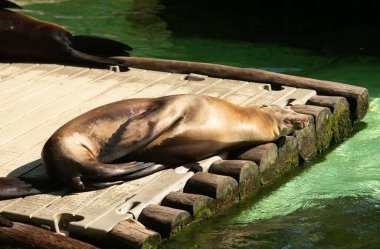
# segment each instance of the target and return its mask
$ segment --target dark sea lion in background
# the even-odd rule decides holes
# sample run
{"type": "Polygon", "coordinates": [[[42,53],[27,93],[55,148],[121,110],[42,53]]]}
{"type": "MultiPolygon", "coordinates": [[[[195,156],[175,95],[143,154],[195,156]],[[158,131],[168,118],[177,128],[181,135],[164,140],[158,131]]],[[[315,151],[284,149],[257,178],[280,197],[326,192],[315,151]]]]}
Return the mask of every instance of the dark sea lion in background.
{"type": "Polygon", "coordinates": [[[294,112],[290,109],[277,106],[257,107],[259,106],[241,107],[220,99],[207,96],[206,95],[176,95],[157,98],[130,99],[112,103],[96,108],[73,119],[61,127],[48,139],[42,151],[42,158],[47,172],[52,178],[79,189],[85,189],[95,182],[102,183],[113,183],[138,176],[143,176],[162,169],[162,167],[138,163],[134,161],[152,162],[170,165],[197,161],[216,154],[245,146],[265,143],[273,141],[296,130],[304,127],[308,122],[308,116],[294,112]]]}
{"type": "Polygon", "coordinates": [[[121,65],[122,60],[108,58],[114,56],[128,56],[132,48],[129,46],[120,42],[105,38],[93,36],[88,36],[74,35],[63,27],[53,23],[41,21],[31,17],[15,12],[9,10],[6,8],[22,8],[15,3],[5,0],[0,0],[0,59],[23,60],[59,62],[85,62],[93,64],[117,65],[121,65]]]}

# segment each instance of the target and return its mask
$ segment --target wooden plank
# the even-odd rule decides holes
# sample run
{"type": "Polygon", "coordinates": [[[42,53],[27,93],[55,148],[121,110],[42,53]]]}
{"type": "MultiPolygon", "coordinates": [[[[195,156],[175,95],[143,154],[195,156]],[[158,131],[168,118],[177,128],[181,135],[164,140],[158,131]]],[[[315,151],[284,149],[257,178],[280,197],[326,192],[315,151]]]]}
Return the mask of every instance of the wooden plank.
{"type": "Polygon", "coordinates": [[[39,64],[18,63],[12,63],[1,69],[0,74],[0,85],[1,83],[1,82],[13,77],[21,72],[29,70],[39,66],[39,64]]]}
{"type": "Polygon", "coordinates": [[[5,80],[0,83],[0,91],[1,100],[4,101],[3,98],[5,97],[12,98],[16,100],[20,99],[28,95],[25,95],[25,88],[31,89],[30,86],[32,84],[36,87],[32,88],[34,90],[35,90],[41,87],[48,87],[41,78],[58,70],[64,67],[50,64],[43,64],[38,67],[34,68],[30,70],[24,71],[12,77],[5,80]]]}
{"type": "Polygon", "coordinates": [[[288,87],[283,87],[283,89],[282,90],[274,91],[276,90],[269,91],[262,95],[260,97],[253,100],[245,103],[245,104],[249,105],[253,104],[258,105],[265,105],[274,104],[277,102],[281,102],[281,100],[287,99],[288,96],[297,90],[296,88],[288,87]]]}
{"type": "MultiPolygon", "coordinates": [[[[155,84],[151,84],[129,96],[129,98],[155,97],[158,97],[164,95],[168,95],[168,93],[173,94],[173,91],[179,87],[182,87],[182,89],[188,88],[190,86],[189,84],[189,80],[186,80],[185,75],[181,74],[172,74],[167,77],[158,81],[155,82],[155,84]]],[[[218,80],[216,79],[212,79],[206,78],[201,85],[197,84],[197,86],[204,87],[204,84],[212,83],[218,80]]],[[[195,83],[191,85],[194,87],[195,83]]]]}
{"type": "MultiPolygon", "coordinates": [[[[0,63],[0,70],[1,70],[6,67],[10,65],[10,63],[0,63]]],[[[1,78],[0,77],[0,79],[1,79],[1,78]]]]}
{"type": "Polygon", "coordinates": [[[250,83],[237,91],[239,92],[234,92],[223,97],[226,100],[238,105],[247,105],[247,103],[251,102],[263,95],[267,93],[270,89],[270,85],[266,84],[256,83],[252,82],[248,82],[250,83]]]}
{"type": "MultiPolygon", "coordinates": [[[[136,77],[132,77],[124,82],[124,84],[119,85],[115,88],[110,88],[107,92],[103,92],[92,98],[88,102],[82,103],[78,108],[65,111],[67,112],[57,114],[59,118],[43,120],[43,124],[29,131],[25,136],[29,137],[26,141],[23,136],[17,138],[0,147],[0,155],[8,155],[0,157],[0,175],[5,175],[9,174],[13,176],[18,176],[38,166],[36,163],[30,164],[30,162],[40,159],[40,152],[45,141],[56,129],[79,114],[98,106],[109,102],[118,100],[129,95],[125,93],[132,93],[128,90],[131,85],[130,82],[134,82],[135,89],[139,87],[143,89],[144,83],[148,80],[154,85],[154,81],[145,76],[137,75],[136,77]],[[23,167],[24,171],[17,170],[16,175],[13,171],[22,165],[27,165],[27,168],[23,167]],[[126,90],[125,87],[129,87],[126,90]]],[[[88,92],[91,97],[91,92],[85,91],[85,93],[77,92],[67,96],[59,106],[63,107],[68,106],[70,102],[77,102],[77,99],[83,98],[88,92]]],[[[151,76],[165,78],[165,76],[159,75],[156,73],[152,73],[151,76]]],[[[99,87],[93,88],[99,90],[105,85],[101,83],[99,87]]]]}
{"type": "Polygon", "coordinates": [[[21,200],[23,198],[17,198],[15,199],[1,200],[0,203],[0,212],[1,212],[7,207],[10,205],[11,205],[16,202],[21,200]]]}
{"type": "Polygon", "coordinates": [[[27,223],[32,218],[33,214],[44,208],[56,200],[60,198],[63,194],[67,193],[67,190],[62,190],[58,191],[49,193],[30,196],[20,199],[20,200],[9,205],[2,210],[2,213],[7,217],[13,220],[27,223]]]}
{"type": "MultiPolygon", "coordinates": [[[[100,70],[93,70],[89,71],[84,71],[80,76],[65,82],[65,84],[60,84],[60,82],[51,83],[50,87],[43,89],[37,93],[29,96],[23,99],[16,103],[14,103],[1,110],[2,112],[2,116],[0,126],[0,128],[10,124],[10,123],[14,122],[23,116],[44,106],[47,105],[59,97],[63,97],[72,93],[79,92],[86,86],[90,83],[90,84],[96,79],[100,77],[105,77],[104,72],[100,70]]],[[[97,88],[102,86],[98,85],[97,88]]]]}
{"type": "Polygon", "coordinates": [[[272,103],[274,104],[282,106],[291,105],[302,104],[306,104],[307,101],[314,96],[318,95],[317,94],[316,91],[307,89],[303,89],[297,88],[295,91],[288,95],[284,98],[278,100],[272,103]]]}
{"type": "Polygon", "coordinates": [[[248,82],[239,81],[233,80],[222,80],[212,86],[197,93],[210,96],[222,98],[225,96],[230,95],[247,85],[248,85],[248,82]]]}
{"type": "Polygon", "coordinates": [[[160,176],[154,180],[154,182],[146,182],[143,187],[136,191],[134,195],[129,198],[122,204],[116,208],[111,209],[101,217],[90,224],[86,226],[87,233],[90,233],[94,236],[104,236],[117,224],[121,221],[133,217],[137,219],[142,211],[150,204],[159,204],[166,195],[173,191],[178,191],[184,187],[187,181],[193,174],[192,172],[188,172],[188,168],[182,167],[179,167],[167,170],[160,176]]]}
{"type": "MultiPolygon", "coordinates": [[[[85,218],[83,220],[75,222],[71,222],[69,226],[69,231],[75,234],[82,235],[87,233],[86,229],[93,223],[110,212],[113,212],[115,208],[119,206],[126,201],[135,195],[141,188],[147,184],[151,184],[157,180],[160,176],[164,175],[168,171],[160,171],[146,177],[127,182],[123,184],[117,186],[111,187],[112,189],[109,195],[103,195],[91,202],[87,204],[82,208],[75,213],[75,215],[83,216],[85,218]]],[[[104,236],[104,232],[99,233],[104,236]]],[[[109,227],[108,227],[107,229],[113,229],[109,227]]],[[[92,231],[95,233],[97,231],[92,231]]]]}
{"type": "MultiPolygon", "coordinates": [[[[57,118],[61,113],[81,104],[82,102],[95,96],[97,96],[103,92],[108,90],[113,87],[113,85],[120,83],[118,77],[112,77],[117,74],[113,74],[103,79],[99,80],[96,84],[100,84],[95,89],[92,83],[86,87],[84,86],[80,87],[77,92],[57,98],[48,104],[40,108],[21,117],[18,121],[17,128],[9,125],[4,127],[0,130],[0,137],[2,137],[2,141],[0,142],[0,146],[13,139],[20,136],[26,132],[39,125],[53,118],[57,118]],[[39,117],[45,117],[42,119],[39,117]]],[[[135,74],[132,73],[124,77],[127,78],[135,74]]],[[[59,89],[51,89],[52,94],[59,89]]]]}
{"type": "Polygon", "coordinates": [[[59,219],[57,219],[60,215],[65,214],[69,214],[76,215],[76,213],[87,205],[101,196],[107,194],[112,193],[112,188],[102,189],[102,190],[73,193],[68,194],[62,197],[57,199],[49,205],[33,214],[32,219],[35,223],[46,226],[50,227],[52,231],[60,232],[59,219]]]}

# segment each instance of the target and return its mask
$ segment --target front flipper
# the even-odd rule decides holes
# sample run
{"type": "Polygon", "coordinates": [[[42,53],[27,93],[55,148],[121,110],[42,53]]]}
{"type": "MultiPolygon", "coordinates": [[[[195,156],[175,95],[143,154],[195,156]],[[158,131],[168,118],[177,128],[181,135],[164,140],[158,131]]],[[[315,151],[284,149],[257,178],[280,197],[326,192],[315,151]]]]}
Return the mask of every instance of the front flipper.
{"type": "Polygon", "coordinates": [[[184,109],[172,103],[160,103],[145,112],[130,119],[121,125],[115,133],[111,137],[102,149],[97,158],[98,161],[102,163],[110,163],[122,158],[128,154],[147,145],[153,141],[163,133],[177,123],[183,117],[184,109]]]}
{"type": "Polygon", "coordinates": [[[35,188],[31,185],[17,178],[9,177],[0,177],[0,200],[1,200],[20,197],[37,194],[42,193],[37,189],[35,188]]]}

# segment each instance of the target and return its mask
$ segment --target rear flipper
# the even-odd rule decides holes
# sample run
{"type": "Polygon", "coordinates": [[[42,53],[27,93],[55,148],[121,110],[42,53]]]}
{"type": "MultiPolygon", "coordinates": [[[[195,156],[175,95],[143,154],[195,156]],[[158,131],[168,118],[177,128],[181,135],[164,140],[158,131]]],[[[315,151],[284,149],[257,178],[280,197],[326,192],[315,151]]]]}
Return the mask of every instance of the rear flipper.
{"type": "Polygon", "coordinates": [[[85,35],[76,35],[71,38],[73,48],[84,53],[93,55],[109,57],[112,56],[129,56],[130,50],[131,52],[133,48],[126,44],[110,39],[101,37],[85,35]]]}
{"type": "Polygon", "coordinates": [[[99,189],[107,187],[124,183],[126,181],[135,179],[143,177],[154,173],[163,170],[167,168],[163,165],[151,163],[147,163],[144,165],[150,165],[150,166],[130,174],[127,174],[122,176],[111,178],[106,181],[88,181],[84,180],[84,183],[86,187],[86,189],[99,189]]]}
{"type": "MultiPolygon", "coordinates": [[[[123,177],[152,167],[153,163],[133,162],[125,163],[109,164],[105,164],[96,162],[86,165],[81,165],[81,170],[82,176],[77,176],[71,177],[69,184],[78,189],[84,190],[88,190],[94,188],[102,188],[116,184],[120,184],[122,179],[128,179],[123,177]],[[92,187],[94,182],[99,183],[99,187],[92,187]],[[113,182],[117,181],[115,183],[106,185],[108,181],[113,182]]],[[[146,171],[149,172],[149,170],[146,171]]]]}
{"type": "Polygon", "coordinates": [[[8,199],[26,196],[30,195],[39,194],[42,192],[30,184],[23,181],[17,178],[9,177],[0,177],[0,200],[8,199]]]}
{"type": "Polygon", "coordinates": [[[90,62],[111,65],[118,65],[123,67],[123,61],[118,59],[109,58],[115,56],[129,56],[130,52],[133,49],[129,45],[113,40],[106,38],[99,37],[95,36],[88,36],[84,35],[76,36],[76,35],[71,38],[72,47],[71,52],[71,56],[75,57],[76,59],[90,62]]]}

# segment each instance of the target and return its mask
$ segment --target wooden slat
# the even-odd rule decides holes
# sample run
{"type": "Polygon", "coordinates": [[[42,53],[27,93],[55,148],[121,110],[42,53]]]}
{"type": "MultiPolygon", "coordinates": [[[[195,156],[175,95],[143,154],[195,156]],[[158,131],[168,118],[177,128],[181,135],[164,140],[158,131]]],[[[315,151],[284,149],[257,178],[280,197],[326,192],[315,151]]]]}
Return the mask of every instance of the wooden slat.
{"type": "Polygon", "coordinates": [[[270,85],[266,84],[256,83],[252,82],[248,82],[250,83],[237,91],[239,92],[234,92],[225,96],[224,99],[233,103],[240,105],[247,105],[246,103],[253,101],[263,95],[267,93],[270,89],[270,85]]]}
{"type": "Polygon", "coordinates": [[[41,81],[41,78],[58,70],[65,66],[60,66],[49,64],[44,64],[26,71],[24,71],[12,77],[0,82],[0,91],[1,101],[4,101],[3,97],[13,98],[14,100],[18,100],[27,95],[25,93],[25,88],[36,90],[42,87],[48,87],[49,85],[45,83],[43,79],[41,81]],[[34,88],[28,87],[33,83],[34,88]]]}
{"type": "Polygon", "coordinates": [[[0,83],[5,80],[13,77],[18,74],[31,69],[39,66],[39,64],[29,64],[20,63],[16,63],[12,64],[9,64],[0,70],[0,83]]]}
{"type": "Polygon", "coordinates": [[[266,93],[260,96],[261,97],[245,103],[248,105],[254,104],[257,105],[266,105],[273,104],[277,102],[279,102],[284,99],[287,99],[287,96],[296,91],[298,89],[291,87],[283,87],[283,89],[276,91],[273,90],[266,93]]]}
{"type": "Polygon", "coordinates": [[[197,93],[216,97],[223,98],[223,97],[231,94],[237,91],[250,83],[246,82],[245,82],[233,80],[222,80],[215,84],[211,87],[197,93]]]}
{"type": "Polygon", "coordinates": [[[24,222],[28,222],[30,218],[32,218],[33,214],[44,208],[56,200],[60,198],[63,194],[67,193],[67,190],[61,190],[55,192],[30,196],[20,199],[20,200],[9,205],[2,210],[2,213],[8,217],[16,221],[24,222]]]}
{"type": "Polygon", "coordinates": [[[167,172],[167,170],[155,173],[146,177],[127,182],[121,185],[115,186],[110,190],[110,194],[101,196],[93,201],[89,203],[75,213],[77,215],[85,217],[83,220],[75,222],[70,223],[69,230],[77,234],[81,234],[85,233],[86,228],[94,222],[103,216],[110,212],[113,212],[115,208],[119,206],[130,198],[148,184],[152,184],[154,181],[167,172]]]}

